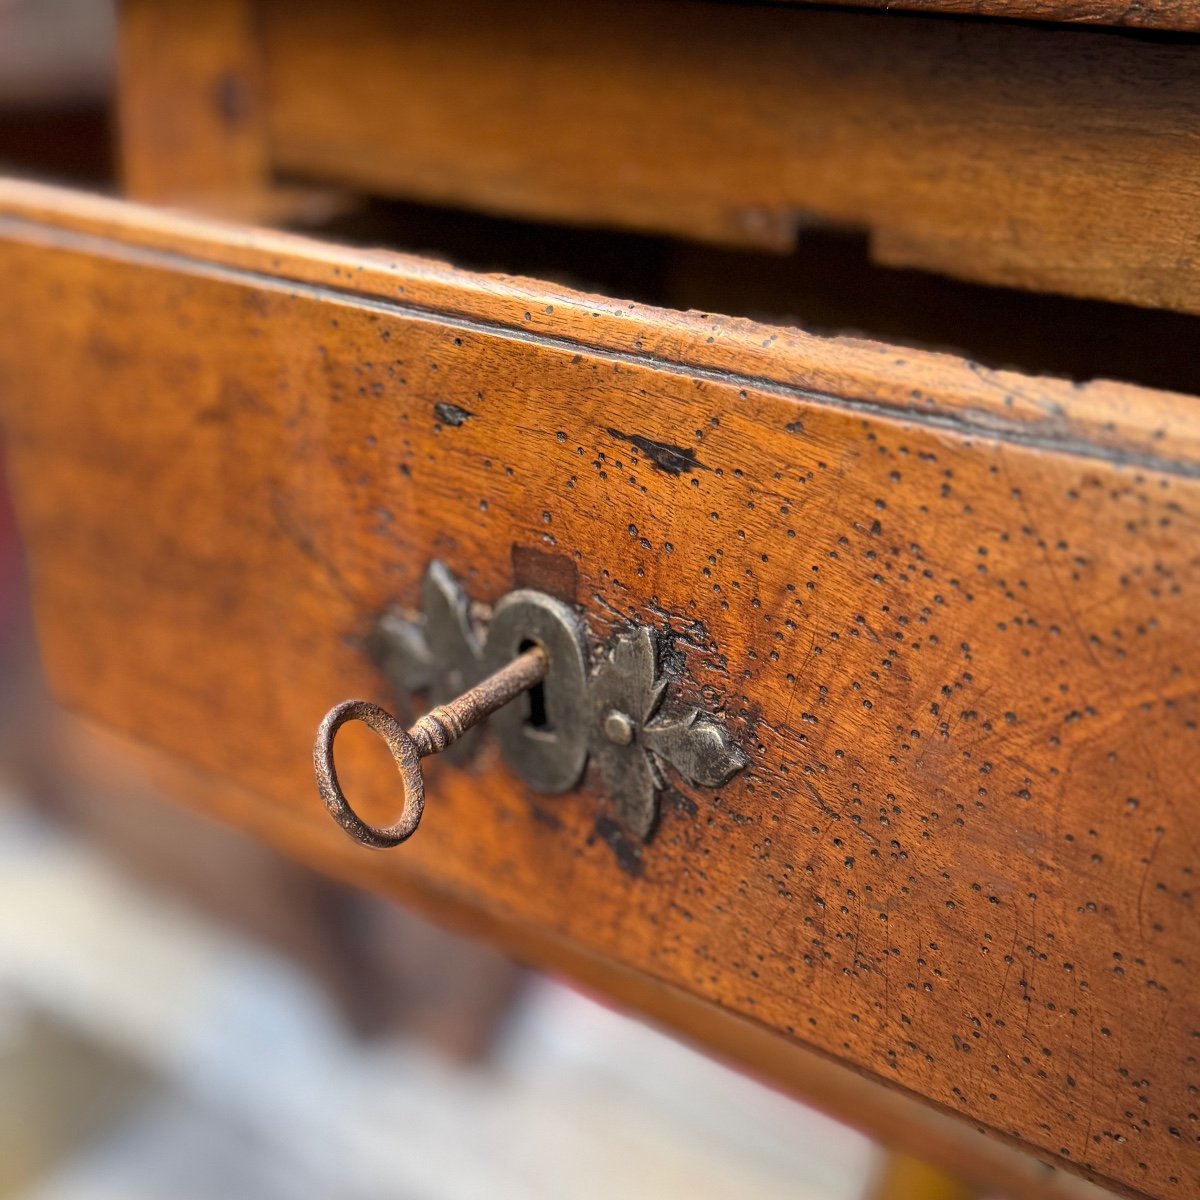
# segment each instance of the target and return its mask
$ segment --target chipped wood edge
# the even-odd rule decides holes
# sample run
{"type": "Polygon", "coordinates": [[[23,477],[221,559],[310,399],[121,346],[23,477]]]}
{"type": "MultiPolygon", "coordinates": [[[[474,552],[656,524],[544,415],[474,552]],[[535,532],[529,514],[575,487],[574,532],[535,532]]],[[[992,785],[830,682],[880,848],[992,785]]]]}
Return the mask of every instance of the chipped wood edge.
{"type": "Polygon", "coordinates": [[[70,234],[98,239],[89,250],[120,255],[133,247],[166,256],[159,265],[180,269],[220,267],[253,274],[256,285],[271,281],[322,289],[348,299],[377,300],[400,312],[452,317],[496,332],[627,358],[642,365],[712,375],[723,383],[781,392],[804,402],[833,404],[869,415],[908,419],[961,436],[1009,442],[1193,478],[1200,477],[1200,407],[1194,397],[1111,380],[1084,382],[986,367],[952,354],[901,347],[862,338],[822,336],[742,318],[658,308],[590,294],[518,276],[481,274],[408,253],[348,247],[294,234],[225,223],[209,218],[16,179],[0,179],[0,237],[54,244],[70,234]]]}
{"type": "MultiPolygon", "coordinates": [[[[1125,0],[844,0],[848,5],[858,8],[892,10],[934,16],[959,16],[1060,23],[1083,26],[1184,31],[1200,30],[1200,9],[1193,0],[1153,0],[1132,4],[1125,0]]],[[[791,4],[818,4],[826,0],[783,0],[791,4]]]]}

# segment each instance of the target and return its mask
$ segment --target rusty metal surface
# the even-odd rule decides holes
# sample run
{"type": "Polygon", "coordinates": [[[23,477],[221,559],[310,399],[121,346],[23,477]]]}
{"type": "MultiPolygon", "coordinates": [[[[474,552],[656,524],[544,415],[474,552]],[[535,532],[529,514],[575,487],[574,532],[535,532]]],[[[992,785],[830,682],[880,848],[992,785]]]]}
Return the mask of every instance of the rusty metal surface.
{"type": "Polygon", "coordinates": [[[439,706],[416,722],[408,732],[422,757],[442,751],[475,725],[544,679],[549,671],[549,658],[543,647],[535,645],[517,656],[509,663],[454,700],[439,706]]]}
{"type": "Polygon", "coordinates": [[[336,821],[352,838],[372,848],[392,848],[410,838],[420,823],[424,805],[424,785],[420,759],[446,749],[478,723],[545,678],[549,663],[544,649],[534,646],[457,698],[430,711],[406,732],[390,713],[379,706],[364,700],[347,700],[330,709],[320,725],[314,748],[314,768],[321,798],[336,821]],[[405,800],[400,818],[389,827],[372,826],[361,819],[346,800],[338,781],[333,750],[335,737],[341,726],[352,720],[362,721],[385,741],[401,775],[405,800]]]}
{"type": "Polygon", "coordinates": [[[622,829],[641,842],[652,837],[669,769],[691,786],[720,787],[749,763],[720,718],[674,695],[685,673],[669,654],[670,634],[633,624],[615,631],[604,645],[590,649],[582,614],[561,600],[534,589],[519,589],[504,595],[492,610],[472,603],[444,564],[434,561],[428,568],[423,588],[424,614],[387,613],[377,623],[367,651],[396,687],[398,699],[413,690],[427,690],[435,701],[475,683],[458,698],[445,700],[405,732],[390,713],[364,701],[348,701],[329,712],[318,735],[315,757],[320,792],[330,812],[349,834],[369,846],[394,846],[411,835],[419,821],[423,792],[418,758],[446,750],[495,711],[494,729],[506,764],[530,787],[541,794],[561,794],[579,785],[589,762],[594,763],[622,829]],[[332,758],[332,737],[342,722],[362,719],[387,742],[404,778],[407,805],[399,822],[385,829],[368,826],[353,813],[340,791],[332,758]],[[541,684],[524,705],[509,705],[509,701],[541,684]],[[476,684],[490,663],[497,671],[476,684]]]}

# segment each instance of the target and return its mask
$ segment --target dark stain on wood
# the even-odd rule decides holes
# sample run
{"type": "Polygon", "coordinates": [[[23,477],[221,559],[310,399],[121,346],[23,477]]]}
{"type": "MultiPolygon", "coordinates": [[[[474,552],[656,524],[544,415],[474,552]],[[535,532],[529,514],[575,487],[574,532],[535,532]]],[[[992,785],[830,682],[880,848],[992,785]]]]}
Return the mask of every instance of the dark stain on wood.
{"type": "Polygon", "coordinates": [[[575,562],[566,555],[547,552],[527,545],[514,544],[511,549],[512,576],[514,587],[535,589],[546,593],[566,602],[574,603],[577,595],[578,572],[575,562]]]}
{"type": "Polygon", "coordinates": [[[532,817],[535,822],[554,832],[561,832],[563,828],[563,821],[555,814],[539,804],[531,804],[529,810],[532,817]]]}
{"type": "Polygon", "coordinates": [[[476,414],[471,411],[449,402],[439,402],[434,405],[435,415],[440,423],[453,427],[460,427],[476,414]]]}
{"type": "Polygon", "coordinates": [[[700,463],[693,449],[653,440],[640,435],[625,433],[610,427],[607,431],[610,436],[629,443],[646,457],[654,468],[671,475],[691,474],[701,470],[707,471],[711,469],[700,463]]]}
{"type": "Polygon", "coordinates": [[[595,823],[595,836],[611,848],[620,869],[633,878],[637,879],[642,877],[644,869],[641,847],[632,839],[616,821],[605,815],[599,815],[595,823]]]}

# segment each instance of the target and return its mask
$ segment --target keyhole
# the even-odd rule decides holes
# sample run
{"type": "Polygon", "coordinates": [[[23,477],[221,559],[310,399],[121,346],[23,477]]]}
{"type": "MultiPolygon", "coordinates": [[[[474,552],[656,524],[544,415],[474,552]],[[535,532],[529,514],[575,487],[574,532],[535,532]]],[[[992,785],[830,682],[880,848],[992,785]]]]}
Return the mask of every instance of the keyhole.
{"type": "MultiPolygon", "coordinates": [[[[540,681],[528,691],[529,707],[526,723],[533,729],[543,733],[549,733],[553,731],[553,725],[548,716],[546,707],[544,683],[540,681]]],[[[521,643],[519,648],[522,653],[540,644],[533,640],[527,639],[521,643]]]]}

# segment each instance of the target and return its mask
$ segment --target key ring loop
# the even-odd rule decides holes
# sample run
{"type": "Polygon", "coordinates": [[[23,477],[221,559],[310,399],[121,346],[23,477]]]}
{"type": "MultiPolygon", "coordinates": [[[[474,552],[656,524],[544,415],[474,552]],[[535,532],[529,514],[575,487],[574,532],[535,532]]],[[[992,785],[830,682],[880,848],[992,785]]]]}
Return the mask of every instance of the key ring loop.
{"type": "Polygon", "coordinates": [[[422,817],[425,793],[420,758],[444,751],[475,725],[545,678],[549,664],[546,652],[536,644],[464,694],[424,715],[406,732],[388,711],[366,700],[346,700],[330,710],[320,724],[313,752],[314,769],[321,798],[333,818],[349,835],[362,844],[374,848],[390,848],[405,842],[416,830],[422,817]],[[391,826],[373,826],[362,820],[348,803],[338,781],[333,752],[333,742],[339,727],[352,720],[362,721],[385,741],[399,770],[406,799],[400,819],[391,826]]]}
{"type": "Polygon", "coordinates": [[[385,849],[400,845],[415,833],[422,816],[424,805],[424,783],[417,745],[395,718],[380,706],[364,700],[347,700],[337,705],[326,714],[318,730],[313,755],[315,773],[321,798],[332,817],[351,837],[367,847],[385,849]],[[374,826],[362,820],[352,808],[341,790],[334,761],[333,746],[337,732],[344,724],[355,720],[363,722],[384,740],[401,775],[405,799],[402,814],[394,824],[387,826],[374,826]]]}

